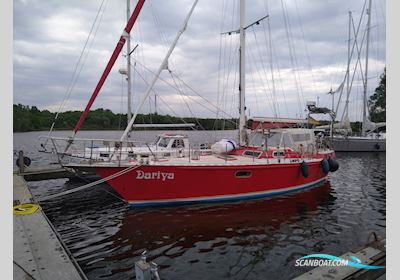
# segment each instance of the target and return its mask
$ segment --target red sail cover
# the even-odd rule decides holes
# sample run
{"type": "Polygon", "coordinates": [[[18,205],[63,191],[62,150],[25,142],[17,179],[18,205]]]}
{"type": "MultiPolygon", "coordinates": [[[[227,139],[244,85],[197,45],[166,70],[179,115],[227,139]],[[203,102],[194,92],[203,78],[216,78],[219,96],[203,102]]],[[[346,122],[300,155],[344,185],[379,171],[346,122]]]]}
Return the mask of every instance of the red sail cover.
{"type": "Polygon", "coordinates": [[[285,128],[296,127],[307,124],[310,124],[315,125],[320,123],[310,117],[307,119],[301,119],[283,118],[279,118],[257,117],[259,118],[254,118],[250,120],[249,119],[251,129],[253,130],[260,129],[264,129],[285,128]]]}
{"type": "Polygon", "coordinates": [[[266,129],[281,128],[285,128],[292,127],[298,124],[294,123],[284,122],[263,122],[253,121],[251,125],[251,129],[253,130],[260,129],[266,129]]]}
{"type": "Polygon", "coordinates": [[[122,34],[104,71],[85,109],[75,127],[73,131],[74,136],[80,128],[87,115],[87,114],[95,100],[104,83],[117,59],[126,41],[125,35],[129,34],[140,12],[145,0],[139,0],[133,12],[124,29],[124,34],[122,34]]]}

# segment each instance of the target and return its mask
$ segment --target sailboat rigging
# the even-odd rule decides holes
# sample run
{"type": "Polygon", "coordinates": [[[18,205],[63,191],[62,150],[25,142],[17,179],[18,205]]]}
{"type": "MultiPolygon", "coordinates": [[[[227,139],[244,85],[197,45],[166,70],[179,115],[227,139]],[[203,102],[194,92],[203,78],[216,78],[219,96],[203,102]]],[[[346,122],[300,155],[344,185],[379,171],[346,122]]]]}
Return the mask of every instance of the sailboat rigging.
{"type": "MultiPolygon", "coordinates": [[[[341,119],[339,123],[332,124],[332,131],[336,132],[333,136],[332,143],[335,151],[375,151],[386,152],[386,140],[385,136],[378,133],[374,133],[374,131],[381,127],[385,127],[387,123],[375,123],[371,122],[368,116],[368,106],[367,102],[368,82],[369,48],[370,40],[371,18],[371,0],[369,0],[366,12],[367,15],[366,36],[365,64],[364,71],[361,67],[361,63],[360,59],[361,51],[358,46],[357,39],[361,24],[361,19],[356,31],[354,27],[353,23],[354,40],[351,52],[350,49],[351,29],[352,17],[352,13],[349,11],[349,24],[348,57],[347,68],[345,78],[337,91],[338,92],[342,93],[344,87],[344,83],[347,82],[347,88],[345,105],[341,119]],[[349,104],[349,98],[355,74],[358,67],[359,67],[363,77],[362,122],[361,135],[352,135],[348,114],[349,104]],[[355,48],[358,54],[354,71],[351,80],[350,77],[350,64],[355,48]]],[[[340,93],[335,112],[337,113],[339,107],[341,94],[340,93]]],[[[326,126],[319,126],[320,129],[326,128],[326,126]]]]}
{"type": "MultiPolygon", "coordinates": [[[[64,165],[79,170],[91,170],[104,179],[129,204],[135,206],[165,205],[200,202],[215,202],[259,198],[297,191],[323,184],[329,172],[335,172],[338,168],[334,151],[327,145],[326,140],[317,135],[316,130],[300,128],[264,129],[264,119],[258,119],[260,125],[253,128],[255,136],[250,141],[247,135],[248,131],[246,118],[245,91],[245,0],[240,0],[240,24],[239,33],[240,37],[239,88],[239,131],[238,144],[233,139],[222,139],[211,146],[197,147],[191,144],[187,136],[169,133],[160,134],[153,144],[142,144],[126,139],[129,132],[144,102],[149,95],[161,72],[167,64],[168,59],[185,29],[198,1],[196,0],[193,4],[167,53],[147,89],[144,96],[119,140],[87,139],[91,146],[84,145],[83,153],[78,154],[83,160],[77,163],[71,162],[64,165]],[[97,142],[106,146],[101,148],[93,144],[97,142]]],[[[106,76],[103,74],[87,107],[92,104],[106,76]]],[[[87,113],[86,109],[74,130],[75,136],[87,113]]],[[[122,35],[116,49],[123,45],[125,39],[122,35]]],[[[111,58],[106,70],[113,63],[111,58]]],[[[281,122],[291,122],[283,118],[281,122]]],[[[128,23],[132,23],[131,18],[128,23]]]]}
{"type": "Polygon", "coordinates": [[[130,35],[129,34],[133,27],[145,2],[145,0],[138,0],[138,2],[121,35],[117,44],[115,48],[97,85],[94,90],[90,99],[87,104],[85,109],[77,123],[74,128],[72,138],[74,138],[76,134],[79,130],[87,115],[90,109],[101,89],[110,72],[118,57],[122,49],[130,35]]]}

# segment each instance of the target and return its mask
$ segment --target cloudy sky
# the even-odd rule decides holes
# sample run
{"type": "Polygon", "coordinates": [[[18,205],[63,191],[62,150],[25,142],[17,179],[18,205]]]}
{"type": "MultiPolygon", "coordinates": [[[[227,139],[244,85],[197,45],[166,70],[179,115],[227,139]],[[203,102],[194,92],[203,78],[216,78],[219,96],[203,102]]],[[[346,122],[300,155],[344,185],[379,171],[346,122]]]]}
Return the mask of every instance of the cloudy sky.
{"type": "MultiPolygon", "coordinates": [[[[331,106],[331,96],[326,94],[331,88],[335,90],[343,81],[347,65],[347,50],[349,18],[349,11],[353,13],[354,29],[358,27],[365,0],[281,0],[277,1],[259,0],[246,0],[246,20],[247,25],[269,14],[268,18],[246,30],[246,95],[247,113],[251,116],[304,117],[305,101],[317,101],[320,106],[331,106]]],[[[14,0],[14,102],[54,111],[63,110],[83,110],[122,32],[126,19],[126,0],[57,1],[53,0],[14,0]]],[[[238,75],[238,35],[220,35],[225,31],[237,30],[239,22],[238,0],[200,0],[189,22],[188,28],[182,36],[169,61],[170,72],[164,70],[150,97],[145,103],[142,112],[146,113],[155,111],[154,98],[157,93],[157,111],[161,114],[208,117],[223,116],[237,117],[238,75]]],[[[139,103],[150,81],[161,62],[192,4],[193,0],[147,0],[132,33],[132,46],[139,45],[132,56],[136,64],[133,68],[133,109],[139,103]]],[[[372,0],[368,85],[368,95],[372,94],[386,65],[385,42],[386,0],[372,0]]],[[[127,113],[126,82],[118,70],[127,66],[123,50],[93,107],[110,109],[116,113],[127,113]]],[[[362,82],[359,64],[353,78],[349,114],[352,121],[361,119],[362,82]]],[[[365,44],[366,16],[364,15],[360,27],[350,69],[352,79],[357,60],[357,48],[361,49],[360,62],[364,72],[365,62],[365,44]]],[[[351,48],[355,37],[352,33],[351,48]]],[[[133,0],[131,10],[137,3],[133,0]]],[[[342,105],[346,99],[343,92],[342,105]]]]}

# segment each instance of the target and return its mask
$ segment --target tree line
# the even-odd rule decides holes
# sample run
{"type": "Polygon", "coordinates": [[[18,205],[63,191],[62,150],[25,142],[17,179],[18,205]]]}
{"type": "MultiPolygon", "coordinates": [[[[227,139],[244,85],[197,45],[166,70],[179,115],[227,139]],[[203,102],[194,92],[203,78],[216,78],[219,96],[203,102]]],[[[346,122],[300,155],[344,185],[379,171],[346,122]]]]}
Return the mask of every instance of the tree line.
{"type": "MultiPolygon", "coordinates": [[[[46,110],[40,110],[35,106],[31,106],[19,104],[13,104],[13,132],[19,132],[38,131],[49,130],[55,119],[56,114],[46,110]]],[[[236,119],[195,118],[186,117],[181,118],[168,115],[150,114],[138,114],[134,124],[173,124],[194,123],[197,129],[215,130],[226,129],[224,130],[236,129],[236,119]]],[[[111,110],[100,108],[89,112],[81,128],[83,130],[124,130],[127,125],[127,114],[114,114],[111,110]]],[[[54,130],[72,130],[77,122],[82,112],[80,111],[67,111],[59,113],[54,126],[54,130]]],[[[152,128],[146,128],[147,130],[152,128]]]]}
{"type": "MultiPolygon", "coordinates": [[[[14,132],[43,131],[49,130],[55,118],[56,113],[49,112],[48,110],[40,110],[35,106],[28,106],[20,104],[14,104],[13,117],[13,128],[14,132]]],[[[180,118],[168,115],[150,114],[138,114],[135,124],[170,124],[195,123],[196,129],[215,130],[228,130],[237,128],[237,119],[192,118],[180,118]]],[[[115,114],[110,110],[101,108],[89,112],[81,128],[83,130],[124,130],[127,125],[127,114],[115,114]]],[[[82,112],[80,111],[67,111],[59,114],[54,126],[54,130],[72,130],[77,122],[82,112]]],[[[351,125],[354,132],[361,131],[361,122],[352,122],[351,125]]],[[[320,121],[321,125],[329,124],[329,121],[320,121]]],[[[144,128],[134,128],[137,130],[144,129],[144,128]]],[[[153,128],[145,128],[148,130],[153,128]]],[[[169,130],[174,128],[168,128],[169,130]]]]}
{"type": "Polygon", "coordinates": [[[371,95],[368,101],[369,112],[371,121],[376,122],[385,122],[386,120],[386,68],[384,68],[384,72],[383,73],[380,77],[380,82],[373,95],[371,95]]]}
{"type": "MultiPolygon", "coordinates": [[[[30,106],[19,104],[13,104],[13,128],[14,132],[40,131],[49,130],[55,118],[56,114],[46,110],[40,110],[35,106],[30,106]]],[[[228,130],[237,128],[237,119],[194,118],[181,118],[168,115],[159,115],[155,113],[153,114],[139,114],[135,120],[135,124],[171,124],[194,123],[197,129],[214,130],[228,130]]],[[[89,112],[81,128],[83,130],[123,130],[127,125],[127,114],[114,114],[111,110],[100,108],[89,112]]],[[[368,101],[369,113],[371,121],[376,122],[386,122],[386,67],[380,78],[380,82],[373,95],[371,95],[368,101]]],[[[54,126],[55,130],[72,130],[77,122],[82,112],[80,111],[67,111],[59,114],[54,126]]],[[[361,122],[350,123],[354,132],[360,131],[361,122]]]]}

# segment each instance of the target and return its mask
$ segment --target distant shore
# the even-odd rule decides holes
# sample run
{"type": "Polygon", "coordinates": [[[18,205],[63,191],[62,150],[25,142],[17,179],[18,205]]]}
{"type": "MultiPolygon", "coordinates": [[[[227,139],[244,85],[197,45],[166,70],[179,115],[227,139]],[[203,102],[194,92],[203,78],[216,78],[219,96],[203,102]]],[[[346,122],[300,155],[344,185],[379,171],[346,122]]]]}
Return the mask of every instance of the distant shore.
{"type": "MultiPolygon", "coordinates": [[[[134,124],[173,124],[194,123],[196,129],[205,130],[235,130],[237,127],[237,119],[233,118],[229,119],[203,118],[187,117],[182,118],[168,115],[150,114],[138,114],[134,124]]],[[[13,132],[48,131],[55,119],[56,114],[46,110],[40,110],[35,106],[30,106],[19,104],[13,104],[13,132]]],[[[89,112],[86,119],[80,130],[89,131],[123,131],[127,125],[127,114],[114,114],[111,110],[100,108],[89,112]]],[[[54,126],[54,129],[58,131],[71,131],[74,127],[83,111],[67,111],[59,114],[54,126]]],[[[361,122],[351,122],[352,132],[357,132],[361,131],[361,122]]],[[[135,128],[135,130],[160,130],[160,128],[135,128]]],[[[320,121],[321,125],[329,124],[329,121],[320,121]]],[[[190,128],[175,128],[177,130],[192,129],[190,128]]],[[[174,130],[174,128],[168,128],[163,130],[174,130]]]]}
{"type": "MultiPolygon", "coordinates": [[[[13,104],[13,132],[48,131],[55,119],[56,114],[46,110],[40,110],[35,106],[31,106],[19,104],[13,104]]],[[[237,119],[226,119],[204,118],[186,117],[182,118],[168,115],[161,115],[155,114],[138,114],[134,124],[173,124],[194,123],[198,129],[209,130],[229,130],[236,129],[236,123],[237,119]]],[[[127,125],[127,114],[115,114],[110,110],[100,108],[89,112],[86,119],[80,130],[86,130],[90,131],[99,130],[124,130],[127,125]]],[[[77,122],[82,112],[80,111],[67,111],[59,114],[54,126],[55,130],[72,130],[77,122]]],[[[146,127],[146,130],[151,129],[146,127]]],[[[167,130],[173,130],[169,128],[167,130]]]]}

